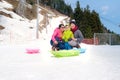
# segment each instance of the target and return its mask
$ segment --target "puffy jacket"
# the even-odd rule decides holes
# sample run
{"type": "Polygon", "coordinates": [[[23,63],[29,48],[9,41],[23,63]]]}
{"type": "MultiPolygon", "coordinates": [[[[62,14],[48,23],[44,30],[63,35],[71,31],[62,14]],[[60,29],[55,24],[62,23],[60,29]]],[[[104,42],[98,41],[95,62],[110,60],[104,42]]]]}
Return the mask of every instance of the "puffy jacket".
{"type": "Polygon", "coordinates": [[[56,41],[56,38],[60,38],[58,39],[62,40],[62,31],[58,28],[57,27],[54,31],[53,35],[52,36],[52,40],[53,42],[56,41]]]}
{"type": "Polygon", "coordinates": [[[69,28],[67,31],[66,29],[63,33],[62,39],[66,42],[68,42],[68,40],[72,39],[74,37],[73,33],[69,28]]]}
{"type": "Polygon", "coordinates": [[[78,43],[81,43],[84,38],[81,31],[79,29],[74,32],[74,36],[77,40],[78,43]]]}
{"type": "Polygon", "coordinates": [[[82,33],[78,28],[76,25],[75,28],[70,30],[73,32],[74,36],[77,40],[78,43],[82,43],[81,42],[84,38],[84,37],[82,33]]]}

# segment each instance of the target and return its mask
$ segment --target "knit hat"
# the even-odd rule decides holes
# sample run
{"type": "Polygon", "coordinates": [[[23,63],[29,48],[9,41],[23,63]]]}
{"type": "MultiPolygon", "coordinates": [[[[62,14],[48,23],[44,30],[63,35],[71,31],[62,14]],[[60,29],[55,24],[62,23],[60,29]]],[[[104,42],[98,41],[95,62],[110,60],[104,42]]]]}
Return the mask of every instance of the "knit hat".
{"type": "Polygon", "coordinates": [[[71,26],[71,24],[75,24],[76,25],[75,21],[71,21],[70,24],[71,26]]]}

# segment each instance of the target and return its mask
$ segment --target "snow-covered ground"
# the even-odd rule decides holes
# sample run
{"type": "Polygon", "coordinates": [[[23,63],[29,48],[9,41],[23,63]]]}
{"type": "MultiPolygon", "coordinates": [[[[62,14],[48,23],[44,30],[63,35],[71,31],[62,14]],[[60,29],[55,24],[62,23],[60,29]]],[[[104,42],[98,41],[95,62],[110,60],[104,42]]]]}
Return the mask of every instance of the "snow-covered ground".
{"type": "Polygon", "coordinates": [[[0,11],[2,11],[6,13],[11,14],[13,18],[9,18],[2,15],[0,15],[0,25],[4,26],[6,30],[2,30],[0,34],[0,80],[119,80],[120,78],[120,46],[118,45],[114,46],[104,45],[98,45],[100,46],[95,45],[91,45],[83,44],[82,42],[81,46],[82,48],[86,48],[86,52],[77,56],[71,57],[55,58],[50,52],[51,47],[49,42],[54,29],[55,28],[57,27],[61,20],[62,20],[66,17],[59,17],[50,19],[50,23],[47,27],[49,31],[46,35],[46,30],[45,28],[41,34],[39,39],[35,39],[35,33],[36,27],[35,29],[36,20],[28,21],[30,20],[25,19],[10,11],[6,11],[5,7],[6,8],[12,8],[12,6],[4,1],[0,3],[0,11]],[[28,54],[26,53],[26,49],[39,49],[40,51],[39,53],[35,54],[28,54]],[[33,27],[33,29],[29,29],[29,27],[33,27]],[[15,39],[20,39],[20,41],[15,41],[17,40],[15,39]],[[16,43],[20,42],[20,44],[16,43]]]}
{"type": "Polygon", "coordinates": [[[39,40],[35,42],[30,43],[32,44],[22,45],[16,45],[0,46],[0,80],[81,80],[119,80],[120,78],[120,46],[112,46],[106,45],[108,46],[103,45],[99,46],[91,45],[81,44],[81,47],[83,47],[87,49],[85,53],[78,55],[80,56],[70,57],[56,58],[49,52],[50,48],[49,42],[47,40],[39,41],[39,40]],[[32,49],[40,49],[40,53],[36,54],[27,54],[25,50],[29,48],[32,49]]]}

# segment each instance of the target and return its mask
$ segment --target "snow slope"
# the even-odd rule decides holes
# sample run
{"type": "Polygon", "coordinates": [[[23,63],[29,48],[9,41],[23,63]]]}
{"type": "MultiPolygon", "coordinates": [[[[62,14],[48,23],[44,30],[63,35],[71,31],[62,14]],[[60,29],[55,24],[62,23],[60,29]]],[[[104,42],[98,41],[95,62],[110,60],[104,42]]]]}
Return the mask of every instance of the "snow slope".
{"type": "MultiPolygon", "coordinates": [[[[4,1],[0,1],[0,11],[1,11],[7,14],[10,14],[12,18],[8,17],[4,15],[0,15],[0,26],[1,24],[4,28],[5,26],[5,29],[0,31],[0,44],[21,44],[26,43],[30,41],[32,41],[36,39],[36,28],[37,24],[36,26],[37,21],[36,19],[32,20],[27,19],[22,17],[18,15],[12,11],[6,9],[11,9],[13,8],[12,5],[3,0],[4,1]]],[[[49,37],[51,37],[53,30],[62,22],[60,21],[64,21],[64,19],[68,16],[55,16],[57,17],[53,17],[48,20],[49,21],[49,25],[48,23],[47,28],[44,28],[41,33],[40,31],[39,33],[39,39],[45,39],[49,37]],[[47,29],[47,32],[46,30],[47,29]]],[[[44,19],[43,16],[44,15],[39,14],[39,22],[40,22],[44,19]]],[[[53,16],[55,14],[49,14],[49,16],[53,16]]],[[[39,11],[41,10],[39,7],[39,11]]]]}
{"type": "MultiPolygon", "coordinates": [[[[49,52],[51,48],[50,44],[49,43],[51,35],[55,27],[59,24],[61,20],[65,18],[66,17],[61,17],[53,18],[49,21],[52,23],[47,26],[49,30],[48,34],[46,34],[45,28],[41,34],[39,39],[34,39],[35,37],[35,28],[31,30],[28,27],[32,25],[34,27],[36,20],[30,21],[26,19],[24,19],[17,15],[9,11],[8,12],[8,13],[13,14],[14,18],[13,19],[0,15],[0,25],[3,25],[7,28],[0,33],[3,42],[1,43],[0,44],[0,80],[119,80],[120,78],[120,46],[116,45],[117,46],[102,45],[98,46],[94,45],[89,45],[81,43],[81,47],[87,49],[85,53],[78,56],[72,57],[56,58],[49,52]],[[26,49],[39,49],[41,53],[33,54],[28,54],[26,53],[26,49]],[[21,43],[19,45],[18,42],[20,42],[15,39],[20,40],[21,43]],[[24,36],[25,33],[28,36],[24,36]],[[11,36],[13,38],[7,38],[11,36]],[[17,38],[14,39],[13,37],[17,37],[17,38]],[[21,27],[22,24],[22,29],[21,27]]],[[[9,5],[6,2],[2,3],[1,1],[0,4],[0,11],[5,11],[7,14],[7,11],[1,5],[5,4],[9,5]]]]}

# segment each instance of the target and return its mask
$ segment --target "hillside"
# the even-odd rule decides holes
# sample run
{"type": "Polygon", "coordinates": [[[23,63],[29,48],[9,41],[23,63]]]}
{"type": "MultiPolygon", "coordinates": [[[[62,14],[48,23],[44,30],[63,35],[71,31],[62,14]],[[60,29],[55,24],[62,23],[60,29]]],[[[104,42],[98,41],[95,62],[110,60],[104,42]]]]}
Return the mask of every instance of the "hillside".
{"type": "MultiPolygon", "coordinates": [[[[11,44],[18,43],[25,43],[32,40],[36,39],[36,20],[37,22],[36,17],[36,5],[31,5],[26,3],[26,8],[24,12],[24,16],[22,13],[22,15],[17,13],[17,12],[19,8],[17,7],[18,5],[18,0],[1,0],[0,3],[0,44],[4,44],[13,43],[11,44]]],[[[55,28],[61,23],[65,23],[68,19],[69,21],[69,17],[66,16],[60,13],[53,9],[48,8],[50,7],[45,7],[41,5],[39,7],[39,18],[38,16],[39,22],[39,29],[38,27],[39,31],[38,32],[40,40],[41,39],[46,39],[46,37],[51,36],[52,33],[54,29],[55,28]]]]}

